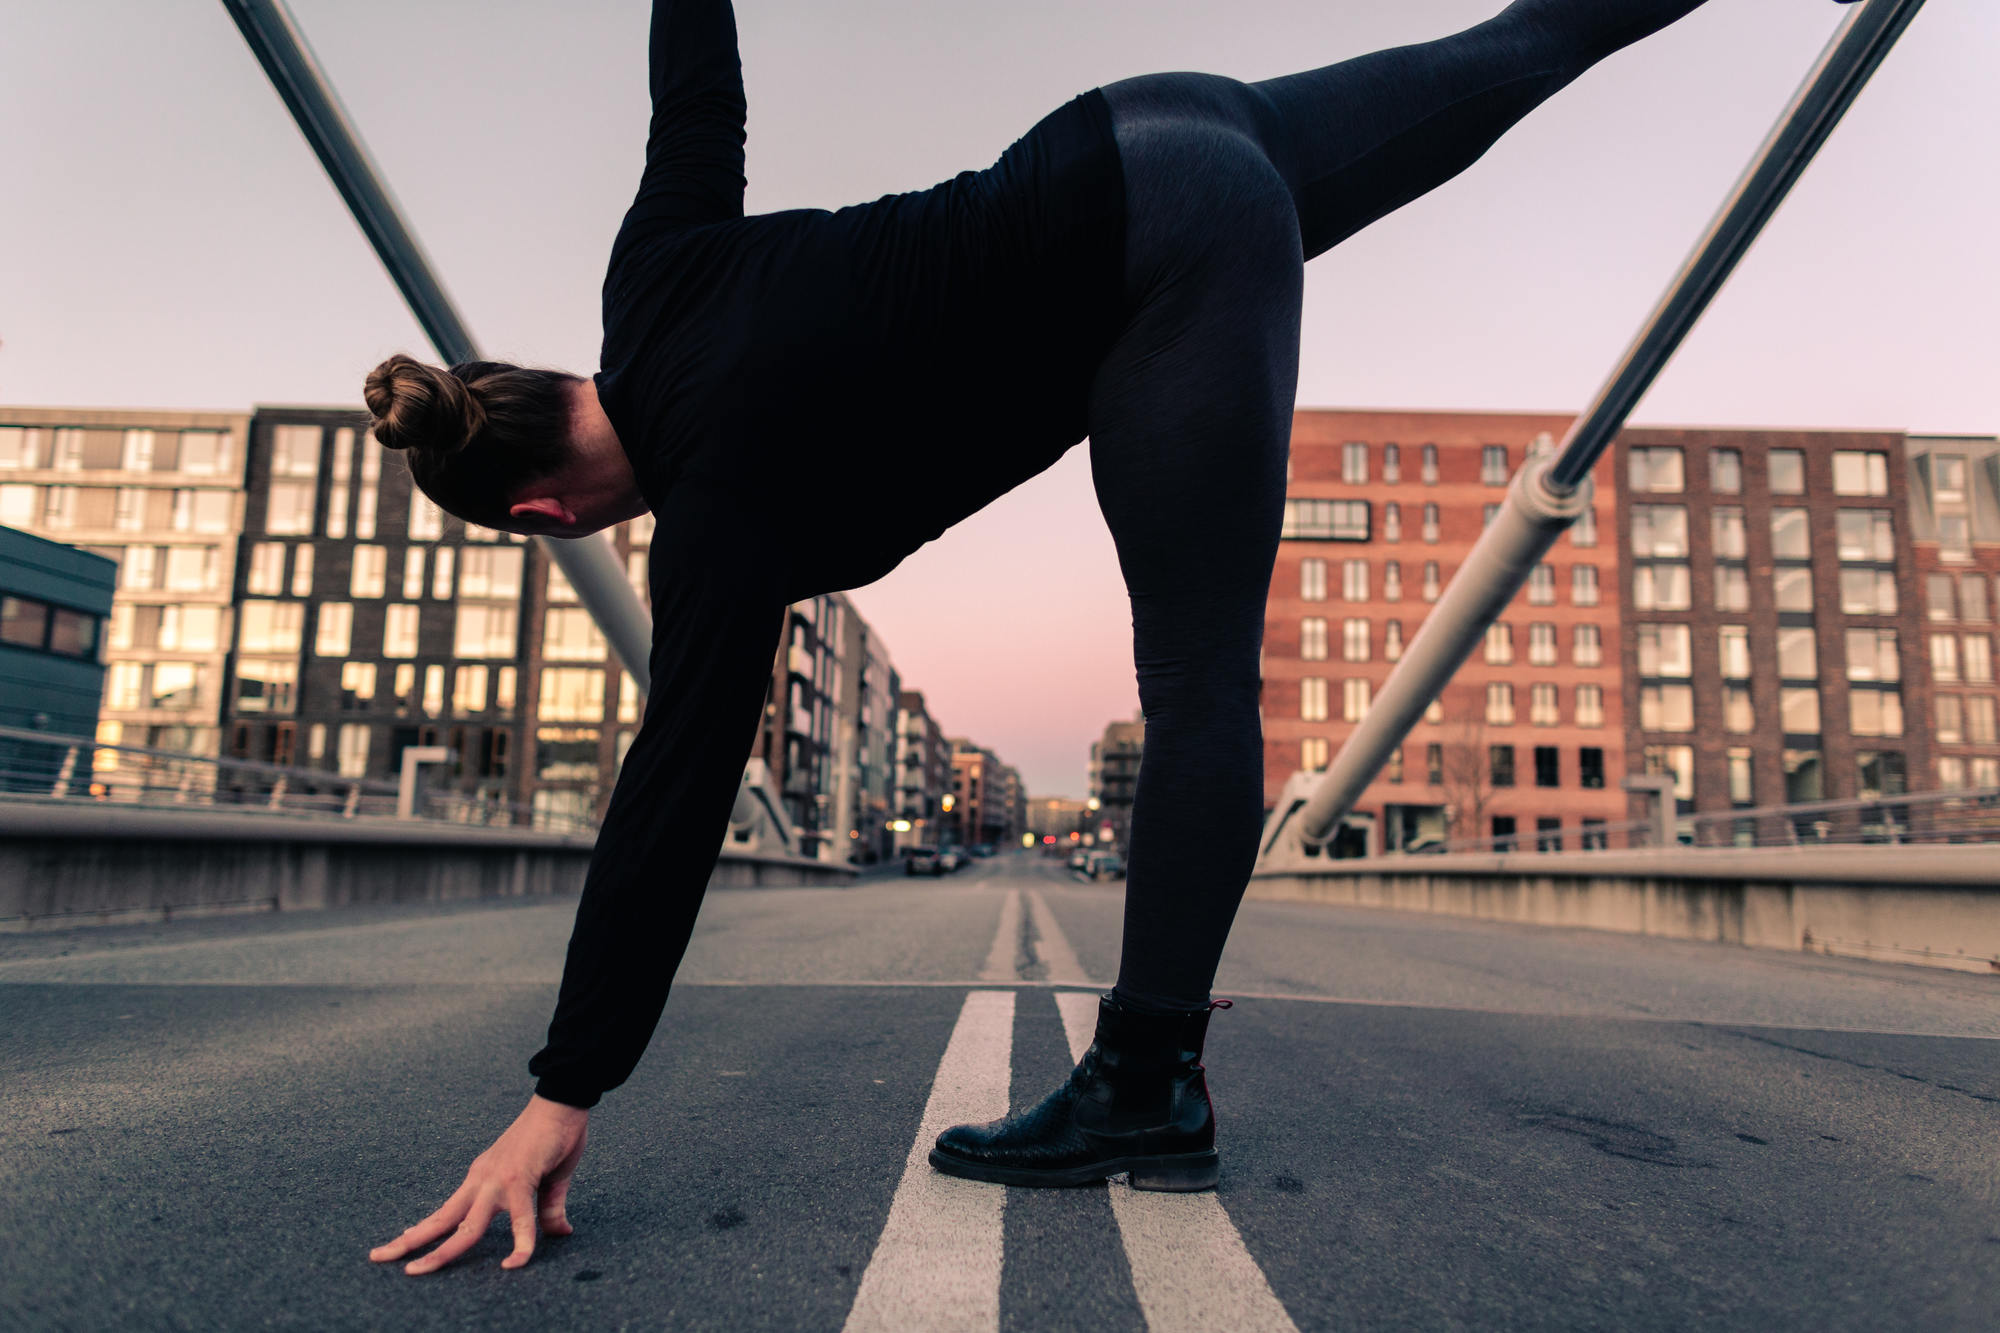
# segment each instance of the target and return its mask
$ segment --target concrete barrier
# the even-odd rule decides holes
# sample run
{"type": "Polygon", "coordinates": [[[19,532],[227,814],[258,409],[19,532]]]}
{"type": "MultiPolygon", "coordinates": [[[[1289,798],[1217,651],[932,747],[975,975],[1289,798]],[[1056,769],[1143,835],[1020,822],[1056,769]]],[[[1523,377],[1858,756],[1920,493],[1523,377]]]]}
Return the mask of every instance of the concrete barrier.
{"type": "MultiPolygon", "coordinates": [[[[154,920],[237,912],[315,910],[352,905],[576,894],[581,888],[594,840],[521,828],[466,826],[387,819],[334,819],[241,813],[207,807],[169,808],[0,800],[0,930],[154,920]]],[[[718,859],[710,886],[846,885],[856,877],[852,867],[794,858],[729,852],[718,859]]]]}
{"type": "Polygon", "coordinates": [[[1877,846],[1378,857],[1364,860],[1290,864],[1254,875],[1247,896],[1258,899],[1304,901],[1530,924],[1595,929],[1920,964],[2000,974],[2000,845],[1970,846],[1877,846]]]}

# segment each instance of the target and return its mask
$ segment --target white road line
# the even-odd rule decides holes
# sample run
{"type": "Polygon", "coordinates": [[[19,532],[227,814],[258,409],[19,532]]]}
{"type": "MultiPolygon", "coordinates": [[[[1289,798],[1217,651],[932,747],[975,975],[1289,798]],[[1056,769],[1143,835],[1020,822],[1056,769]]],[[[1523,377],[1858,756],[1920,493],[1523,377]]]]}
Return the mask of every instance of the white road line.
{"type": "MultiPolygon", "coordinates": [[[[1213,1191],[1189,1194],[1136,1191],[1114,1181],[1108,1193],[1129,1261],[1135,1294],[1151,1333],[1210,1333],[1221,1328],[1236,1333],[1298,1333],[1213,1191]]],[[[1056,994],[1073,1059],[1079,1060],[1093,1041],[1099,997],[1075,992],[1056,994]]]]}
{"type": "Polygon", "coordinates": [[[1003,901],[995,937],[979,979],[988,982],[1004,982],[1018,979],[1017,965],[1020,951],[1021,904],[1019,889],[1009,889],[1003,901]]]}
{"type": "Polygon", "coordinates": [[[1007,1115],[1015,996],[1012,991],[975,991],[968,995],[942,1060],[885,1227],[860,1284],[843,1333],[904,1333],[907,1329],[947,1333],[994,1333],[998,1328],[1005,1188],[944,1175],[929,1165],[928,1154],[938,1133],[955,1123],[989,1121],[1007,1115]]]}
{"type": "Polygon", "coordinates": [[[1039,939],[1039,955],[1047,967],[1047,979],[1050,983],[1089,986],[1094,984],[1086,975],[1078,958],[1040,892],[1030,888],[1026,894],[1031,921],[1039,939]]]}

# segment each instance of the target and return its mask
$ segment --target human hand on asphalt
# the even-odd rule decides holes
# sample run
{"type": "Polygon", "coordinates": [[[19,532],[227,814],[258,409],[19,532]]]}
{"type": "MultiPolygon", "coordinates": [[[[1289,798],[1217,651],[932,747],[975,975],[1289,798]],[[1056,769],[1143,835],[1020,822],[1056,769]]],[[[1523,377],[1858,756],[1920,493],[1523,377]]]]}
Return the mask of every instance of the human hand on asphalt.
{"type": "Polygon", "coordinates": [[[574,1230],[566,1218],[565,1203],[571,1179],[585,1148],[589,1112],[536,1096],[504,1134],[473,1162],[463,1184],[436,1212],[388,1243],[369,1251],[374,1262],[396,1261],[450,1232],[449,1240],[404,1267],[407,1274],[420,1276],[450,1264],[479,1241],[496,1213],[504,1209],[511,1217],[516,1248],[502,1263],[503,1269],[525,1266],[534,1249],[538,1217],[542,1230],[551,1235],[569,1235],[574,1230]]]}

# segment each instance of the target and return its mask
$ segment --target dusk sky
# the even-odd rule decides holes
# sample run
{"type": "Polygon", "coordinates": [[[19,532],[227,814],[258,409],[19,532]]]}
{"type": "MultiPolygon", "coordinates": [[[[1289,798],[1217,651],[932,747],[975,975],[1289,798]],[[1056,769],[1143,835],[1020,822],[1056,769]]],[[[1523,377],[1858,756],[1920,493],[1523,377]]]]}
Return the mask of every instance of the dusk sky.
{"type": "MultiPolygon", "coordinates": [[[[0,401],[39,405],[231,409],[266,403],[358,404],[363,373],[390,351],[430,352],[217,0],[15,0],[0,22],[0,401]]],[[[1832,0],[1714,0],[1691,19],[1604,64],[1524,123],[1465,175],[1309,267],[1299,403],[1305,406],[1575,410],[1600,380],[1843,15],[1832,0]]],[[[1934,0],[1634,419],[1650,424],[1868,427],[1989,434],[2000,429],[2000,251],[1992,237],[2000,206],[2000,7],[1987,0],[1934,0]]],[[[293,0],[298,17],[488,355],[588,372],[596,367],[603,258],[637,177],[646,119],[645,4],[637,0],[293,0]]],[[[1043,114],[1081,90],[1136,73],[1188,68],[1258,79],[1469,26],[1500,8],[1488,0],[742,0],[751,212],[857,202],[985,165],[1043,114]]],[[[1088,745],[1107,721],[1135,713],[1127,603],[1080,449],[853,597],[951,733],[970,735],[1019,767],[1034,794],[1082,794],[1088,745]]]]}

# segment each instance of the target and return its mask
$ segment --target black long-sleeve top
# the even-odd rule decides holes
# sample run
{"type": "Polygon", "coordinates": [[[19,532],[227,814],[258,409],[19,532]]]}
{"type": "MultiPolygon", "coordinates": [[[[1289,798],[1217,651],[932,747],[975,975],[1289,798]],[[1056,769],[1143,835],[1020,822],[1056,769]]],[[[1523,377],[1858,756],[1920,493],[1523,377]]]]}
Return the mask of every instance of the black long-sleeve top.
{"type": "Polygon", "coordinates": [[[790,603],[875,581],[949,526],[1048,466],[1083,438],[1089,383],[1123,316],[1123,179],[1104,98],[1092,90],[1049,115],[986,170],[856,207],[743,216],[745,101],[729,0],[655,0],[649,54],[652,113],[641,185],[613,246],[603,293],[604,343],[596,387],[657,522],[649,567],[654,626],[649,704],[617,781],[586,877],[548,1043],[528,1064],[541,1096],[585,1108],[630,1076],[656,1027],[724,837],[790,603]]]}

